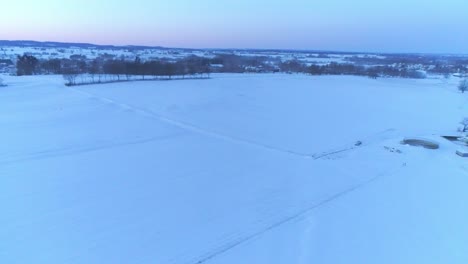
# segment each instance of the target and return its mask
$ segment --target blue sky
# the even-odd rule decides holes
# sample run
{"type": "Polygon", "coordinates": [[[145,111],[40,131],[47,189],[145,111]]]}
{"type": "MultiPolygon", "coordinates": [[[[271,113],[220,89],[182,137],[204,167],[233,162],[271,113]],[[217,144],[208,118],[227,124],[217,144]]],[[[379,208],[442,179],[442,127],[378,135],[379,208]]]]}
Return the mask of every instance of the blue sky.
{"type": "Polygon", "coordinates": [[[0,22],[0,39],[21,39],[47,41],[88,42],[102,44],[126,44],[159,45],[173,47],[214,48],[277,48],[358,51],[468,53],[468,1],[464,0],[412,0],[382,0],[378,1],[364,0],[347,1],[343,0],[289,0],[285,1],[251,0],[224,1],[220,0],[98,0],[15,0],[4,6],[0,22]]]}

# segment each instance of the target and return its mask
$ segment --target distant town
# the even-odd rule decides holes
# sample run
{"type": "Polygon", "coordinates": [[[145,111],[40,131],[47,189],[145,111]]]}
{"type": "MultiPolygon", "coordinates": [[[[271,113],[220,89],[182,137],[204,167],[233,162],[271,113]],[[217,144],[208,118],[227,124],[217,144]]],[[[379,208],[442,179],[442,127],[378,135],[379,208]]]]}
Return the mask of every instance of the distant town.
{"type": "Polygon", "coordinates": [[[416,54],[392,54],[316,51],[271,50],[215,49],[188,49],[136,46],[105,46],[89,44],[23,41],[0,41],[0,73],[15,75],[51,74],[90,74],[115,75],[119,80],[121,75],[132,76],[136,75],[175,76],[217,73],[301,73],[315,75],[352,75],[367,76],[371,78],[390,77],[417,78],[425,78],[435,75],[466,77],[468,70],[468,55],[416,54]],[[140,71],[135,69],[135,62],[143,65],[140,71]]]}

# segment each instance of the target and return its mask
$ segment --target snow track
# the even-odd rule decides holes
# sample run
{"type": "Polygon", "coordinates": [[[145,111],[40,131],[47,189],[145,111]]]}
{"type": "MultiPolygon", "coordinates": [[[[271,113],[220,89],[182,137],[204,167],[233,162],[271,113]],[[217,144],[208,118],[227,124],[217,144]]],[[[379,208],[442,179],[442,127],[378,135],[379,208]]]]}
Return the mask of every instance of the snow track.
{"type": "Polygon", "coordinates": [[[317,203],[313,204],[299,212],[295,214],[287,216],[284,216],[284,218],[277,222],[273,223],[265,228],[254,233],[246,235],[245,237],[240,237],[231,241],[229,241],[225,244],[218,247],[200,257],[200,259],[194,262],[189,262],[186,264],[199,264],[208,262],[218,256],[242,244],[259,237],[272,230],[281,226],[289,223],[299,218],[304,217],[308,214],[322,206],[332,202],[343,197],[352,192],[364,187],[381,178],[386,176],[390,176],[396,173],[407,165],[402,164],[400,168],[383,174],[378,175],[363,182],[344,190],[332,195],[317,203]]]}
{"type": "Polygon", "coordinates": [[[76,92],[86,96],[91,99],[96,99],[101,101],[104,103],[111,104],[126,110],[128,110],[146,117],[172,125],[179,128],[199,134],[224,140],[230,141],[236,143],[244,144],[273,151],[287,154],[292,155],[299,157],[306,158],[314,158],[313,154],[302,153],[291,150],[283,149],[278,147],[272,146],[249,140],[230,136],[218,133],[195,125],[169,118],[153,112],[147,109],[142,108],[119,102],[108,98],[100,97],[90,93],[75,89],[76,88],[68,88],[76,92]]]}
{"type": "Polygon", "coordinates": [[[15,163],[41,159],[57,157],[66,156],[89,152],[100,150],[109,149],[125,146],[148,143],[158,141],[165,140],[171,138],[182,136],[184,134],[176,134],[172,135],[149,138],[143,138],[119,142],[99,143],[93,143],[88,145],[72,146],[53,149],[46,149],[36,152],[25,153],[17,154],[12,154],[0,156],[0,165],[14,164],[15,163]]]}

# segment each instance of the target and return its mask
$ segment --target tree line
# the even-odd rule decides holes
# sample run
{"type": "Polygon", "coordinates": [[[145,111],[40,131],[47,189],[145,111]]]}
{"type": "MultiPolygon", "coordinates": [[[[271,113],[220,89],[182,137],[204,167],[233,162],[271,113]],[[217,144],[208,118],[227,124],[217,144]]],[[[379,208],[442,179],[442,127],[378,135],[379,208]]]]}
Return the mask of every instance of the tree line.
{"type": "Polygon", "coordinates": [[[180,78],[208,78],[211,72],[209,59],[193,56],[176,61],[154,60],[143,61],[138,57],[131,61],[120,59],[109,59],[99,58],[88,60],[83,58],[63,59],[56,59],[40,60],[30,55],[24,55],[17,58],[17,75],[54,74],[59,74],[63,75],[67,85],[72,85],[94,83],[135,80],[136,78],[144,80],[150,78],[154,79],[157,78],[171,79],[176,76],[180,78]]]}
{"type": "Polygon", "coordinates": [[[371,78],[388,77],[413,78],[426,78],[425,72],[449,74],[455,69],[440,65],[432,66],[431,70],[421,70],[416,65],[404,63],[396,63],[385,65],[360,65],[356,63],[343,62],[341,63],[333,62],[326,64],[309,64],[296,59],[284,61],[280,56],[244,56],[227,53],[218,55],[209,58],[194,56],[176,60],[161,59],[157,60],[143,60],[138,57],[133,59],[113,57],[109,55],[88,60],[84,55],[74,55],[68,59],[50,59],[40,60],[30,55],[17,56],[17,75],[50,74],[62,74],[68,85],[132,80],[139,79],[143,80],[147,79],[202,78],[209,77],[210,73],[245,73],[249,72],[262,73],[273,73],[277,72],[290,73],[301,73],[313,75],[349,75],[366,76],[371,78]]]}
{"type": "Polygon", "coordinates": [[[396,66],[362,66],[346,63],[339,63],[333,62],[326,65],[312,65],[307,68],[307,73],[314,75],[347,75],[366,76],[371,78],[388,77],[411,78],[419,79],[426,78],[425,72],[418,70],[412,68],[404,64],[396,66]]]}

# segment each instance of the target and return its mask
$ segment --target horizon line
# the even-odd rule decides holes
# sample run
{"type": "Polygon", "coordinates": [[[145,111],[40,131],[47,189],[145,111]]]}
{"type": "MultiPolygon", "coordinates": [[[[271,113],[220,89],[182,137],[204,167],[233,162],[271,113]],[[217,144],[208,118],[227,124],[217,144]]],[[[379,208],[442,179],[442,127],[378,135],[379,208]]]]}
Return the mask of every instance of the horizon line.
{"type": "Polygon", "coordinates": [[[331,50],[309,49],[281,48],[201,48],[179,47],[170,47],[158,45],[123,44],[98,44],[87,42],[50,41],[28,40],[16,40],[0,39],[0,46],[5,46],[6,42],[29,42],[33,44],[44,44],[42,45],[51,44],[73,45],[86,46],[103,47],[122,48],[130,48],[153,49],[165,49],[203,51],[234,51],[238,50],[249,51],[261,51],[268,52],[266,51],[287,52],[298,52],[302,53],[311,52],[335,54],[358,54],[391,55],[400,55],[398,54],[407,55],[459,55],[466,56],[468,53],[459,53],[437,52],[384,52],[363,51],[341,50],[331,50]]]}

